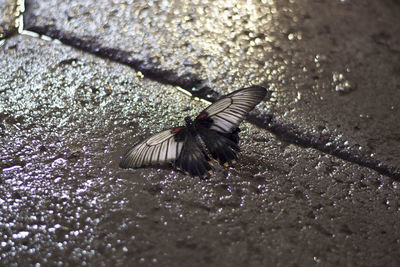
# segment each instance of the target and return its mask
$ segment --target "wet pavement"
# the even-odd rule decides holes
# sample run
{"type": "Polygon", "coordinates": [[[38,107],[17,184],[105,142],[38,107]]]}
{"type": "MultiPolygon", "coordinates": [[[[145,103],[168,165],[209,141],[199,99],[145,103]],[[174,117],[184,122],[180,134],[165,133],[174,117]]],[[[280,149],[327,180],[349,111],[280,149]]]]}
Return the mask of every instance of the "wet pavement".
{"type": "Polygon", "coordinates": [[[400,161],[398,101],[400,94],[399,86],[400,38],[400,4],[396,1],[381,3],[374,1],[303,1],[241,1],[232,3],[225,1],[159,1],[117,2],[99,1],[95,8],[90,3],[55,1],[27,1],[26,28],[47,35],[84,50],[130,65],[147,76],[171,84],[176,84],[188,90],[197,89],[200,96],[206,97],[209,91],[202,93],[201,88],[211,88],[219,93],[223,93],[252,84],[261,84],[273,91],[273,98],[263,112],[275,115],[271,130],[282,136],[287,136],[290,141],[317,148],[340,157],[375,169],[386,174],[392,174],[400,178],[400,161]]]}
{"type": "Polygon", "coordinates": [[[400,1],[317,1],[244,1],[233,4],[225,1],[178,1],[173,3],[165,1],[86,1],[26,1],[24,33],[16,35],[17,23],[15,13],[5,12],[0,25],[13,25],[10,30],[0,27],[2,36],[9,36],[0,48],[0,134],[2,151],[0,155],[0,261],[2,265],[119,265],[216,266],[308,266],[313,265],[398,266],[400,262],[399,182],[400,174],[400,120],[398,114],[400,94],[400,1]],[[240,160],[232,169],[219,169],[208,181],[200,181],[168,168],[148,168],[126,171],[118,168],[119,159],[130,145],[153,133],[179,124],[187,114],[194,115],[208,105],[188,97],[180,88],[207,100],[252,84],[263,85],[271,91],[269,96],[242,126],[240,160]]]}
{"type": "Polygon", "coordinates": [[[16,0],[0,0],[0,8],[1,6],[0,13],[0,40],[9,36],[17,32],[18,28],[19,28],[18,19],[21,13],[21,9],[16,0]]]}

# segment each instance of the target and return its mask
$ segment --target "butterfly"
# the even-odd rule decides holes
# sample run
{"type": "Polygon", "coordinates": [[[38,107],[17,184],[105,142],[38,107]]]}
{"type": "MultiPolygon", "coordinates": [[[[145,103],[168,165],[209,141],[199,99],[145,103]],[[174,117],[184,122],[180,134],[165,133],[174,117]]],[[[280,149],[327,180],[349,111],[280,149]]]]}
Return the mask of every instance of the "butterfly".
{"type": "Polygon", "coordinates": [[[237,159],[237,154],[240,150],[238,145],[239,139],[239,125],[251,110],[259,103],[263,100],[266,94],[266,89],[260,86],[253,86],[240,89],[222,97],[205,109],[193,120],[189,117],[185,118],[186,125],[163,131],[147,138],[133,146],[125,155],[120,162],[120,168],[138,168],[153,165],[159,165],[167,163],[172,163],[173,167],[191,175],[202,177],[213,173],[214,169],[212,159],[227,167],[233,164],[237,159]]]}

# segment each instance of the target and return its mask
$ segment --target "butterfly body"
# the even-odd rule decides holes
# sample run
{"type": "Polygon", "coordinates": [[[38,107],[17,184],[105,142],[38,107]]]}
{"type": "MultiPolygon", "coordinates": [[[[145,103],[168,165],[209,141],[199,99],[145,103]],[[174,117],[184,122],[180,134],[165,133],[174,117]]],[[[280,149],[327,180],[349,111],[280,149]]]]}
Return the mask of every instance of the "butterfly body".
{"type": "Polygon", "coordinates": [[[122,168],[137,168],[149,165],[162,164],[167,162],[172,163],[174,167],[193,176],[203,177],[203,176],[213,172],[212,159],[217,161],[224,166],[228,166],[237,160],[237,154],[240,150],[238,145],[239,139],[239,130],[238,126],[248,113],[265,97],[266,91],[263,87],[255,86],[241,89],[225,96],[211,105],[202,112],[193,120],[189,117],[185,118],[186,125],[163,131],[137,144],[125,155],[120,164],[122,168]]]}

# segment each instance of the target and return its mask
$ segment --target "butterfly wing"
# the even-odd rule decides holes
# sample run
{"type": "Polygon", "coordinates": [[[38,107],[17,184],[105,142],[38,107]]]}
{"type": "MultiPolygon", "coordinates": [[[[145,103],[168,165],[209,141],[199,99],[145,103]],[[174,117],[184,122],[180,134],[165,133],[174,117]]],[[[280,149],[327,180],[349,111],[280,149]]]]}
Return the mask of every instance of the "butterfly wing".
{"type": "Polygon", "coordinates": [[[212,167],[208,162],[210,159],[204,152],[197,142],[194,136],[184,127],[178,127],[171,130],[166,130],[152,136],[140,142],[130,149],[123,158],[120,163],[120,167],[125,168],[138,168],[150,165],[154,165],[166,163],[173,163],[173,166],[184,172],[188,173],[193,176],[203,177],[212,171],[212,167]]]}
{"type": "Polygon", "coordinates": [[[233,132],[239,125],[251,110],[259,103],[263,100],[266,94],[266,89],[260,86],[254,86],[246,88],[240,89],[229,94],[223,97],[202,111],[195,121],[198,125],[210,118],[213,121],[208,125],[210,129],[215,130],[215,131],[228,134],[233,132]]]}
{"type": "Polygon", "coordinates": [[[222,165],[227,166],[232,164],[237,158],[236,152],[240,151],[238,144],[239,138],[238,134],[239,130],[238,126],[252,109],[261,101],[262,101],[266,94],[266,89],[259,86],[251,86],[253,87],[244,88],[236,91],[223,97],[205,109],[195,120],[195,126],[208,151],[214,159],[215,159],[222,165]]]}
{"type": "Polygon", "coordinates": [[[198,129],[198,131],[210,155],[215,159],[222,165],[226,167],[230,165],[236,161],[237,157],[236,153],[240,151],[238,144],[239,139],[238,135],[239,129],[237,128],[234,132],[230,134],[226,134],[218,132],[217,131],[205,128],[198,129]]]}
{"type": "Polygon", "coordinates": [[[178,127],[171,130],[166,130],[152,136],[142,141],[137,144],[127,152],[123,158],[120,163],[120,167],[125,168],[137,168],[150,165],[162,164],[175,161],[179,156],[183,148],[184,140],[180,140],[175,138],[176,134],[181,131],[185,127],[178,127]]]}
{"type": "Polygon", "coordinates": [[[178,169],[191,175],[192,176],[204,177],[204,176],[213,173],[213,167],[209,164],[210,158],[208,157],[199,143],[196,139],[196,137],[189,133],[185,135],[185,141],[181,153],[173,165],[178,169]]]}

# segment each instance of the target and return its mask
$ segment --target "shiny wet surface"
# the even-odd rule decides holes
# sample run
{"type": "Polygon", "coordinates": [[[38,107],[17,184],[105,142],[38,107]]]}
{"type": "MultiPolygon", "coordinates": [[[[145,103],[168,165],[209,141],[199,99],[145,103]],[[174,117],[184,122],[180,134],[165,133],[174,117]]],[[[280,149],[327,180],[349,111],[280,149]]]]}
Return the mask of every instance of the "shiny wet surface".
{"type": "Polygon", "coordinates": [[[18,19],[23,11],[23,6],[22,8],[18,1],[12,0],[0,0],[0,8],[1,6],[0,13],[0,44],[2,43],[1,40],[16,33],[17,32],[19,27],[20,27],[18,19]]]}
{"type": "Polygon", "coordinates": [[[317,1],[313,0],[291,1],[240,1],[233,3],[222,1],[183,1],[167,2],[127,1],[101,2],[94,8],[90,3],[49,1],[27,1],[30,8],[26,14],[26,28],[47,35],[84,50],[128,65],[142,72],[147,77],[170,84],[176,84],[206,99],[215,92],[224,94],[239,88],[258,83],[272,90],[272,98],[262,107],[265,121],[273,115],[275,119],[273,125],[283,129],[284,134],[272,127],[274,132],[281,136],[288,132],[289,141],[318,149],[393,177],[400,178],[399,124],[398,105],[400,77],[398,73],[400,58],[400,25],[398,17],[400,6],[396,0],[383,3],[373,1],[317,1]]]}
{"type": "MultiPolygon", "coordinates": [[[[0,262],[5,265],[104,265],[221,266],[312,265],[397,266],[399,262],[399,182],[391,177],[320,151],[295,145],[249,123],[242,124],[240,160],[233,169],[220,168],[208,181],[199,181],[167,167],[124,170],[118,168],[119,159],[128,148],[143,137],[184,123],[184,116],[194,116],[207,105],[189,98],[173,86],[149,79],[128,66],[58,43],[27,36],[12,36],[0,47],[0,127],[1,146],[0,161],[0,262]]],[[[70,23],[62,22],[65,13],[59,12],[53,23],[62,33],[82,37],[76,27],[88,35],[97,34],[98,22],[79,28],[81,18],[102,18],[110,24],[107,34],[100,33],[96,38],[111,38],[100,42],[122,50],[146,48],[133,56],[152,55],[157,60],[147,68],[172,69],[178,77],[188,69],[221,94],[251,83],[271,84],[272,97],[258,107],[261,114],[273,114],[284,126],[294,122],[297,128],[322,140],[327,131],[343,142],[367,142],[366,135],[377,140],[374,149],[382,149],[381,156],[389,159],[381,161],[397,166],[396,115],[396,59],[397,39],[386,34],[377,34],[372,26],[372,41],[362,48],[355,37],[353,47],[361,50],[350,61],[336,56],[348,42],[330,41],[324,45],[324,34],[333,37],[337,29],[350,39],[352,33],[341,24],[337,28],[315,27],[324,31],[314,36],[304,23],[324,11],[324,2],[319,2],[301,16],[283,16],[308,8],[299,4],[269,1],[266,6],[244,5],[229,7],[222,13],[218,1],[202,7],[206,12],[200,17],[201,4],[191,12],[188,5],[176,9],[160,2],[146,8],[136,8],[145,20],[161,21],[147,26],[149,33],[135,43],[129,33],[126,42],[120,39],[120,23],[96,13],[104,11],[128,12],[123,18],[130,18],[126,27],[135,23],[129,10],[144,3],[116,5],[106,2],[99,9],[65,6],[77,14],[68,14],[70,23]],[[263,29],[276,39],[268,40],[267,36],[250,37],[262,28],[246,16],[267,7],[263,29]],[[218,50],[229,37],[228,33],[218,33],[215,29],[229,29],[238,37],[224,43],[230,54],[218,50]],[[196,36],[194,50],[182,51],[183,42],[191,37],[190,32],[196,36]],[[175,32],[166,38],[154,37],[162,27],[175,32]],[[303,41],[310,38],[321,45],[305,48],[303,41]],[[162,15],[173,11],[180,24],[162,15]],[[182,65],[180,60],[189,58],[198,63],[182,65]],[[254,55],[260,56],[260,65],[251,65],[254,55]],[[284,9],[285,4],[298,5],[299,9],[284,9]],[[254,31],[243,32],[239,29],[245,24],[254,31]],[[218,27],[218,20],[235,24],[218,27]],[[317,47],[333,54],[310,51],[317,47]],[[194,13],[183,21],[180,14],[194,13]],[[251,40],[255,44],[240,52],[251,40]],[[195,52],[202,44],[211,46],[195,52]],[[383,147],[380,142],[389,143],[390,149],[383,147]],[[178,27],[190,27],[185,31],[177,31],[178,27]],[[375,74],[369,66],[374,60],[375,74]],[[285,40],[280,37],[282,31],[287,33],[285,40]],[[364,114],[375,109],[374,116],[364,114]],[[301,34],[296,25],[304,27],[301,34]]],[[[336,1],[335,5],[344,17],[356,18],[352,8],[372,12],[371,7],[350,1],[336,1]]],[[[375,6],[376,14],[388,14],[382,25],[394,19],[385,3],[375,6]]],[[[59,3],[42,1],[40,5],[52,10],[64,7],[59,3]]],[[[27,14],[44,13],[32,0],[27,14]]],[[[46,25],[47,13],[35,25],[46,25]]],[[[366,19],[353,27],[369,25],[366,19]]],[[[393,13],[398,5],[393,1],[393,13]]]]}

